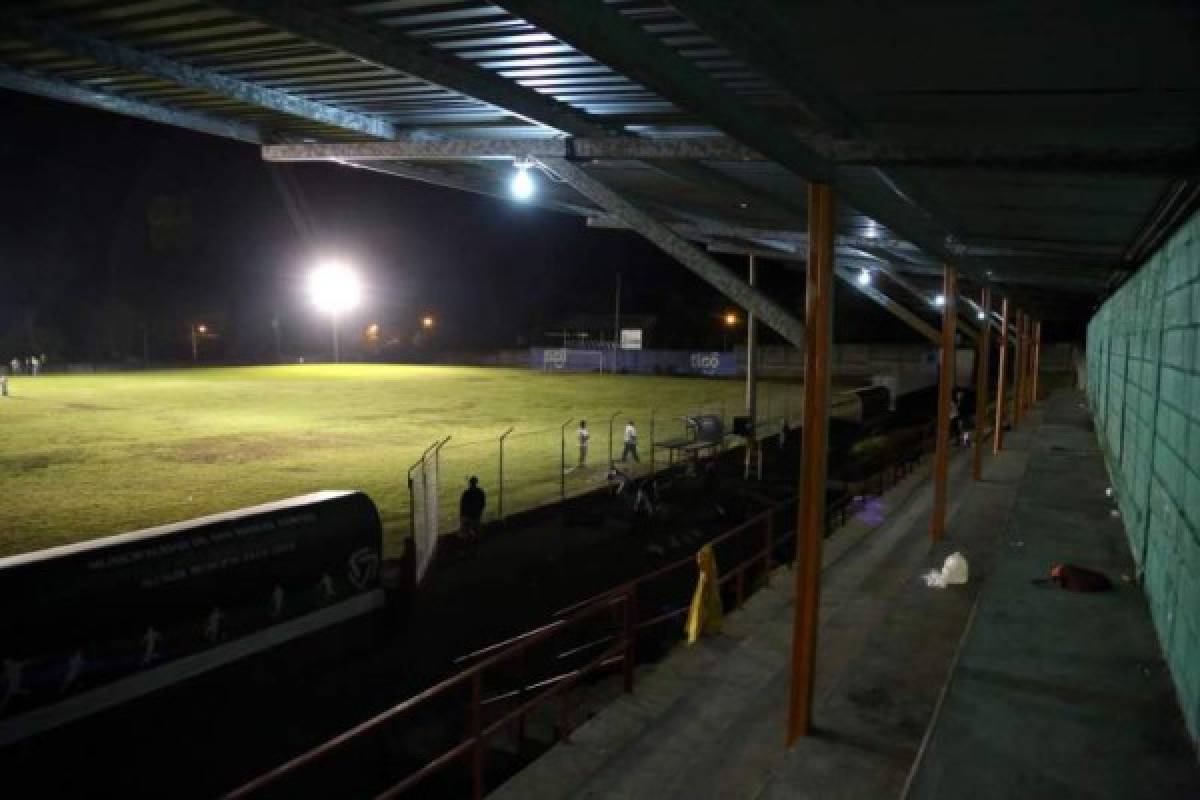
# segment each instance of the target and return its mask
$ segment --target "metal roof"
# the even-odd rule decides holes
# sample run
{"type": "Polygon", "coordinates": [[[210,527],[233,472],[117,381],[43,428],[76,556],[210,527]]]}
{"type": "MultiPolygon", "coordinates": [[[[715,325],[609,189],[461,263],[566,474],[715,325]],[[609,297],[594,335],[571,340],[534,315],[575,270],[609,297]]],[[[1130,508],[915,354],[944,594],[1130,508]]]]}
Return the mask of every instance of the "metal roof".
{"type": "MultiPolygon", "coordinates": [[[[839,196],[839,261],[864,267],[881,261],[918,282],[952,260],[977,284],[992,283],[1041,319],[1087,317],[1096,299],[1134,269],[1200,200],[1200,5],[1184,0],[1095,0],[1086,4],[908,2],[901,4],[701,0],[556,0],[336,2],[332,0],[115,1],[9,0],[0,13],[0,85],[260,144],[395,143],[394,158],[337,159],[344,163],[467,190],[501,195],[520,142],[571,140],[566,156],[674,231],[710,250],[803,259],[807,179],[835,182],[839,196]],[[512,152],[454,151],[463,142],[513,144],[512,152]],[[580,156],[589,141],[613,141],[601,156],[580,156]],[[638,154],[630,140],[657,142],[658,151],[638,154]]],[[[548,207],[588,216],[597,227],[623,224],[566,184],[551,184],[538,197],[548,207]]]]}

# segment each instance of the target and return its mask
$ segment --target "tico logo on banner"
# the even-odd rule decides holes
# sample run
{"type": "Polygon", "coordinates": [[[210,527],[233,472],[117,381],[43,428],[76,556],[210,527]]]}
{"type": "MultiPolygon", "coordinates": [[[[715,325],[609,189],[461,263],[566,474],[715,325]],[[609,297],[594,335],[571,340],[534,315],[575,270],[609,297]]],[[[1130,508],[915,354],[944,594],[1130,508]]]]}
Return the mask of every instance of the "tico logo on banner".
{"type": "Polygon", "coordinates": [[[691,354],[690,359],[691,368],[699,371],[705,374],[715,374],[720,368],[721,361],[719,352],[711,352],[709,353],[695,353],[691,354]]]}

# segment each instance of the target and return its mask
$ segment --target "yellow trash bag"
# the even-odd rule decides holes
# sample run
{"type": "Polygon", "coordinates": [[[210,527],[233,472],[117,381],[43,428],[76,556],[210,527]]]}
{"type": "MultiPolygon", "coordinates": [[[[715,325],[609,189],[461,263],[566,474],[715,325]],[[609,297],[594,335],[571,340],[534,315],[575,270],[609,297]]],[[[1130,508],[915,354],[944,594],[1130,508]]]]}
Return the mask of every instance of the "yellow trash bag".
{"type": "Polygon", "coordinates": [[[688,644],[694,643],[702,633],[712,634],[720,631],[723,615],[723,609],[719,589],[719,575],[715,558],[711,545],[705,545],[697,552],[698,579],[691,603],[686,624],[688,644]]]}

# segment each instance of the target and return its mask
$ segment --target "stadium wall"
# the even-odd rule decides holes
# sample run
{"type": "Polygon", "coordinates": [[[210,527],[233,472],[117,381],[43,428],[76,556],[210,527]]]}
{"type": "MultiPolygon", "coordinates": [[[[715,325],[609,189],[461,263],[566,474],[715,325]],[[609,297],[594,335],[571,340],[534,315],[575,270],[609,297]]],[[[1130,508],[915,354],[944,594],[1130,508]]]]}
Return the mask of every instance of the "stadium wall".
{"type": "Polygon", "coordinates": [[[1167,660],[1193,740],[1200,744],[1200,212],[1192,216],[1095,315],[1088,326],[1086,386],[1091,408],[1130,543],[1162,648],[1167,660]]]}

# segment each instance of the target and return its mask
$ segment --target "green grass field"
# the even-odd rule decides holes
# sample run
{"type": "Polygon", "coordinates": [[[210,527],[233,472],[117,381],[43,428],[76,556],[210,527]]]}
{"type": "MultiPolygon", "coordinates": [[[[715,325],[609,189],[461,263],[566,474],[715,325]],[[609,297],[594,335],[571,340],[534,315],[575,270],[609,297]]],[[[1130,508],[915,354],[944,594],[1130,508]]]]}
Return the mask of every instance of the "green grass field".
{"type": "MultiPolygon", "coordinates": [[[[607,456],[609,415],[617,411],[638,421],[645,460],[653,410],[656,439],[680,434],[680,414],[723,406],[730,415],[742,401],[742,385],[736,381],[640,376],[546,374],[523,370],[375,365],[308,365],[13,378],[10,397],[0,401],[0,556],[203,515],[326,488],[362,488],[373,498],[383,515],[388,552],[399,553],[408,532],[407,469],[436,438],[453,437],[442,452],[442,507],[453,507],[466,475],[478,473],[489,492],[489,512],[496,512],[497,436],[510,426],[517,427],[505,446],[505,512],[511,512],[556,499],[559,491],[560,424],[585,417],[593,431],[589,468],[567,473],[567,490],[574,493],[602,481],[607,456]]],[[[787,405],[798,407],[799,386],[767,385],[760,392],[760,416],[779,415],[787,405]]],[[[568,465],[576,459],[572,424],[568,429],[568,465]]]]}

